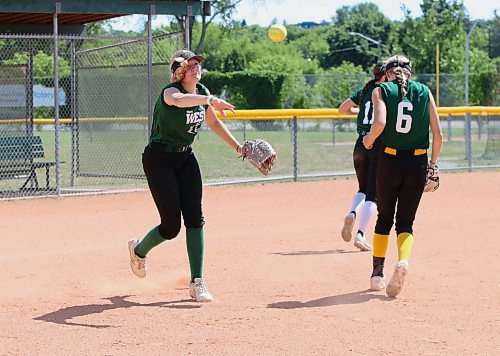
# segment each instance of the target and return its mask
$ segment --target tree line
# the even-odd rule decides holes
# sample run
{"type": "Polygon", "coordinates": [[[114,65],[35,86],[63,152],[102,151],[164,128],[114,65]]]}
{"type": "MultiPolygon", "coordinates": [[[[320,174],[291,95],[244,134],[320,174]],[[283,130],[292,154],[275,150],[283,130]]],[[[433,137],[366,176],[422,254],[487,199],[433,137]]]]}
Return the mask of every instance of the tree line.
{"type": "MultiPolygon", "coordinates": [[[[464,105],[465,71],[465,39],[473,24],[460,0],[423,0],[421,4],[422,16],[414,17],[406,8],[403,21],[392,21],[373,4],[368,2],[352,6],[341,6],[332,16],[330,22],[307,28],[297,25],[284,24],[289,34],[283,43],[273,43],[267,37],[267,28],[232,20],[232,15],[240,1],[218,0],[212,2],[213,13],[210,18],[196,18],[191,23],[191,48],[206,57],[203,81],[214,91],[225,94],[240,108],[291,108],[336,107],[351,93],[371,77],[371,69],[377,60],[400,52],[412,59],[415,78],[424,82],[436,93],[438,83],[437,70],[441,74],[439,83],[442,94],[441,106],[464,105]],[[222,20],[214,23],[215,16],[219,16],[222,20]]],[[[469,105],[498,105],[497,97],[499,73],[499,19],[496,13],[492,20],[479,20],[470,37],[469,94],[469,105]]],[[[35,81],[45,81],[53,76],[51,46],[41,46],[33,56],[35,81]]],[[[100,65],[116,66],[120,60],[141,63],[133,57],[144,58],[144,51],[138,47],[133,51],[118,48],[102,53],[99,59],[100,65]]],[[[112,20],[87,25],[86,33],[90,35],[112,35],[145,36],[147,31],[117,31],[112,28],[112,20]]],[[[4,54],[1,59],[3,64],[19,64],[27,62],[27,53],[13,50],[13,40],[1,40],[0,48],[4,54]]],[[[182,18],[173,18],[171,23],[155,30],[154,35],[184,30],[182,18]]],[[[167,61],[175,48],[164,41],[164,48],[156,51],[153,60],[159,63],[167,61]]],[[[70,74],[68,52],[62,49],[60,53],[60,75],[63,79],[70,74]]],[[[108,40],[84,40],[77,45],[81,50],[106,44],[108,40]]],[[[155,45],[161,47],[162,41],[155,45]]]]}

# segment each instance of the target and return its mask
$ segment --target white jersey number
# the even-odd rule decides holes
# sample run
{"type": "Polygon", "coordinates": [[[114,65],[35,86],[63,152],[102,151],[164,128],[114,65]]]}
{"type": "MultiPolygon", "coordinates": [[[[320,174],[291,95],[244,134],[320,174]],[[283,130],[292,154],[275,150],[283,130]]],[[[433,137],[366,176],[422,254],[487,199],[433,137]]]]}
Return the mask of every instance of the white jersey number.
{"type": "Polygon", "coordinates": [[[413,110],[413,106],[411,102],[400,102],[398,106],[398,112],[396,124],[396,132],[403,133],[405,134],[409,132],[411,128],[412,122],[412,118],[410,115],[404,114],[404,108],[408,111],[412,111],[413,110]]]}
{"type": "Polygon", "coordinates": [[[197,133],[201,127],[203,123],[203,121],[201,121],[189,127],[188,131],[187,132],[191,134],[196,135],[197,133]]]}
{"type": "Polygon", "coordinates": [[[374,112],[372,111],[371,119],[368,118],[369,113],[370,109],[371,103],[370,101],[367,101],[365,105],[365,109],[364,114],[363,124],[373,124],[374,118],[374,112]]]}

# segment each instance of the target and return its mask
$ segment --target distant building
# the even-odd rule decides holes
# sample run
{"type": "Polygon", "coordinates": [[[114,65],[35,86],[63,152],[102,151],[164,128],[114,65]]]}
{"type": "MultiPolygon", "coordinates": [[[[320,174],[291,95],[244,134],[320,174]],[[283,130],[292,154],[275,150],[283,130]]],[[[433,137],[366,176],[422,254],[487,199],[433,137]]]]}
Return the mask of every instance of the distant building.
{"type": "Polygon", "coordinates": [[[305,29],[317,27],[322,26],[327,26],[331,23],[324,21],[320,23],[309,21],[305,21],[303,22],[298,23],[295,25],[299,28],[305,28],[305,29]]]}

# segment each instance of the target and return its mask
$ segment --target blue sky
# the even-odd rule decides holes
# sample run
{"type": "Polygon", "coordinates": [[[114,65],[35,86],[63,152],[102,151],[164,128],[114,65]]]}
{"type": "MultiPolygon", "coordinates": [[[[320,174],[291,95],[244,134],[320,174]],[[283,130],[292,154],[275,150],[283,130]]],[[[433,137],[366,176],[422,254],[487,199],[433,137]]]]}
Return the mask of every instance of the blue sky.
{"type": "MultiPolygon", "coordinates": [[[[349,1],[343,0],[311,0],[307,1],[297,0],[279,0],[261,1],[257,7],[253,0],[243,0],[238,7],[236,19],[244,19],[250,24],[258,24],[262,26],[267,26],[276,18],[280,24],[284,21],[290,24],[306,21],[322,22],[322,20],[329,21],[331,17],[335,14],[336,9],[342,6],[350,6],[366,2],[370,2],[376,4],[383,13],[389,18],[393,20],[403,20],[403,13],[400,8],[402,3],[411,10],[413,18],[421,15],[420,6],[420,0],[371,0],[359,1],[353,0],[349,1]]],[[[474,19],[485,19],[494,17],[494,9],[500,9],[499,1],[494,0],[464,0],[463,2],[468,11],[470,16],[474,19]]]]}
{"type": "MultiPolygon", "coordinates": [[[[241,20],[245,19],[248,24],[256,24],[262,26],[269,26],[275,18],[278,23],[294,24],[306,21],[320,22],[329,21],[335,13],[336,9],[342,6],[350,6],[365,2],[375,3],[387,17],[393,20],[403,20],[403,13],[400,8],[402,3],[411,10],[412,16],[416,17],[422,15],[419,6],[421,0],[368,0],[364,1],[350,0],[269,0],[262,1],[244,0],[238,6],[234,19],[241,20]]],[[[500,6],[498,0],[462,0],[472,19],[486,19],[493,18],[495,8],[500,13],[500,6]]],[[[146,17],[133,15],[114,20],[113,28],[126,31],[130,29],[136,30],[142,27],[146,17]]],[[[154,28],[168,22],[168,16],[156,16],[153,23],[154,28]]]]}

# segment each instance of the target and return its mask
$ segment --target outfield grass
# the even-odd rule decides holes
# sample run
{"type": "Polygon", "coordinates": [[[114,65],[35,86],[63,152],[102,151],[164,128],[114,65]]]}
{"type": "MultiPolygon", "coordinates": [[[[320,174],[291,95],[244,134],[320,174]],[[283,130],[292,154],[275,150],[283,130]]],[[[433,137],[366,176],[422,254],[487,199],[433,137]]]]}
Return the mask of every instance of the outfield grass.
{"type": "MultiPolygon", "coordinates": [[[[139,188],[146,187],[145,179],[121,178],[105,177],[110,175],[121,176],[142,176],[141,154],[147,141],[147,128],[140,126],[132,126],[128,129],[122,125],[106,125],[87,127],[82,125],[79,137],[79,149],[78,156],[79,172],[100,175],[100,177],[77,177],[75,183],[77,188],[139,188]]],[[[297,140],[297,175],[354,174],[352,162],[352,151],[357,135],[354,131],[352,125],[336,125],[334,131],[331,122],[314,123],[298,124],[297,140]]],[[[233,151],[212,132],[204,128],[196,138],[193,146],[201,168],[205,183],[222,183],[236,180],[261,179],[262,175],[248,162],[242,162],[233,151]]],[[[294,175],[294,139],[290,126],[284,125],[280,131],[256,131],[247,124],[244,129],[234,124],[231,130],[235,137],[241,142],[258,138],[268,140],[278,153],[278,160],[273,171],[273,176],[289,177],[294,175]]],[[[440,169],[467,167],[463,127],[452,127],[451,135],[452,141],[447,141],[449,134],[444,124],[444,142],[440,160],[440,169]]],[[[71,188],[72,161],[71,132],[66,128],[59,134],[60,142],[61,177],[61,188],[71,188]]],[[[500,158],[497,151],[484,158],[488,134],[484,131],[479,141],[477,131],[473,126],[472,164],[477,166],[500,165],[500,158]]],[[[35,127],[35,134],[40,135],[44,144],[46,155],[45,160],[55,160],[55,133],[49,126],[35,127]]],[[[19,188],[22,183],[18,180],[2,180],[0,184],[0,191],[19,188]]],[[[55,186],[55,170],[51,168],[51,186],[55,186]]],[[[44,173],[41,169],[38,173],[40,183],[44,184],[44,173]]]]}

